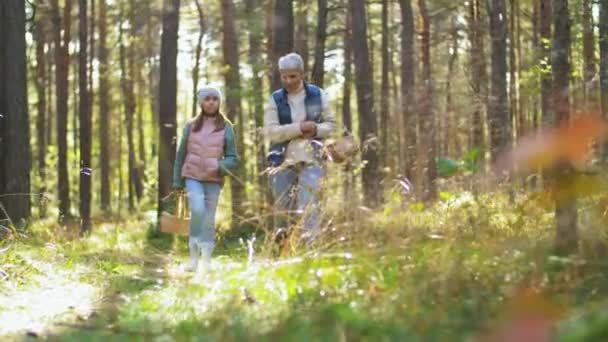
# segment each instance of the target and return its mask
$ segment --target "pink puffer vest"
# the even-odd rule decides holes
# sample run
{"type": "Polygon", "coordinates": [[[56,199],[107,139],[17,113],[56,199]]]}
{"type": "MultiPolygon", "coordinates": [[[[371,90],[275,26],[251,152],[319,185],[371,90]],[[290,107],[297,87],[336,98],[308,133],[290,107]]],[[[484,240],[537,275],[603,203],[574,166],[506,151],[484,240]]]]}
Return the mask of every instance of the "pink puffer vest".
{"type": "Polygon", "coordinates": [[[219,173],[219,160],[223,157],[224,151],[224,129],[214,132],[215,126],[214,118],[209,118],[205,117],[202,129],[196,132],[191,129],[188,139],[186,157],[182,169],[182,177],[208,182],[213,182],[222,183],[222,178],[219,173]]]}

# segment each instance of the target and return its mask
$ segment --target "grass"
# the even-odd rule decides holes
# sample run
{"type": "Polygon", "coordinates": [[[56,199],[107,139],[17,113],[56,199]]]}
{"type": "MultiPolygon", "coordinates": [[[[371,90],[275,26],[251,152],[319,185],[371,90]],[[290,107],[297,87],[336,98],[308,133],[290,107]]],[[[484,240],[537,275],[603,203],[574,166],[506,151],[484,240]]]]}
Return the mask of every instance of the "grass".
{"type": "MultiPolygon", "coordinates": [[[[333,217],[321,244],[313,248],[292,247],[283,257],[270,257],[268,243],[258,242],[253,260],[249,262],[246,244],[227,242],[215,254],[212,271],[192,276],[180,270],[186,259],[188,247],[183,238],[155,237],[147,232],[151,224],[145,217],[96,223],[91,236],[78,238],[48,220],[31,223],[27,235],[6,240],[7,250],[0,255],[0,269],[7,273],[7,278],[0,281],[0,322],[12,322],[0,325],[0,334],[6,339],[21,340],[31,336],[63,341],[148,340],[170,341],[211,340],[233,341],[242,340],[356,340],[385,341],[485,340],[511,331],[543,329],[542,321],[549,321],[562,341],[585,341],[598,339],[606,334],[608,301],[607,261],[600,247],[605,241],[601,220],[592,204],[581,211],[581,254],[570,257],[558,257],[551,254],[553,234],[552,215],[542,202],[528,196],[516,196],[513,201],[499,194],[478,197],[465,193],[457,195],[445,193],[433,208],[417,203],[404,204],[396,199],[377,212],[361,208],[349,211],[352,222],[333,217]]],[[[330,212],[346,212],[330,206],[330,212]]]]}

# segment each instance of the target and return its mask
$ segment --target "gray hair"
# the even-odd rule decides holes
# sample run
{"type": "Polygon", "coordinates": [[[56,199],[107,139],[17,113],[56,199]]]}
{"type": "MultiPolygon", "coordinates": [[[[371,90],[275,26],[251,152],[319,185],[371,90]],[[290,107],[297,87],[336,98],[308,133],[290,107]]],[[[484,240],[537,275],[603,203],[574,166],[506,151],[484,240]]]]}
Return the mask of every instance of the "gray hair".
{"type": "Polygon", "coordinates": [[[278,62],[279,69],[280,71],[291,70],[297,70],[304,71],[304,63],[302,58],[299,54],[295,53],[290,53],[281,57],[278,62]]]}
{"type": "Polygon", "coordinates": [[[205,86],[201,88],[200,88],[197,93],[198,103],[200,104],[204,101],[206,97],[213,96],[217,97],[220,103],[221,103],[222,97],[221,91],[217,88],[212,86],[205,86]]]}

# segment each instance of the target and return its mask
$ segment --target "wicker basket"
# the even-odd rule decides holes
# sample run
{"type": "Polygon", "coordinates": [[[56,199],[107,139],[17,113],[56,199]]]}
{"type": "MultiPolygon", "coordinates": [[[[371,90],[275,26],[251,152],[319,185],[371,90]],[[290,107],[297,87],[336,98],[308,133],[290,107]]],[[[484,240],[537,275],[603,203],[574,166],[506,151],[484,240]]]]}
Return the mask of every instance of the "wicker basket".
{"type": "Polygon", "coordinates": [[[188,216],[188,205],[185,191],[181,191],[174,193],[176,198],[175,215],[165,211],[162,212],[160,220],[160,230],[161,232],[186,236],[189,235],[189,229],[190,219],[188,216]]]}

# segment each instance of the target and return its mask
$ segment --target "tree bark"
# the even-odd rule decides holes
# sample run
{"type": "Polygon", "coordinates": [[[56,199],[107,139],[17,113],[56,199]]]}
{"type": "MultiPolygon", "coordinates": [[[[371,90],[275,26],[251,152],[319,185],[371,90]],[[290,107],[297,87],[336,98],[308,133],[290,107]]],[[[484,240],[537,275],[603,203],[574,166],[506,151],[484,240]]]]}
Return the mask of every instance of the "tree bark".
{"type": "MultiPolygon", "coordinates": [[[[344,78],[343,91],[342,114],[342,121],[345,128],[352,135],[352,121],[351,98],[353,77],[352,72],[352,19],[350,11],[346,11],[346,23],[344,33],[344,78]]],[[[353,185],[352,166],[350,162],[347,162],[344,166],[344,173],[345,177],[344,182],[344,203],[347,203],[351,205],[354,197],[353,185]]]]}
{"type": "MultiPolygon", "coordinates": [[[[29,218],[31,212],[30,185],[30,178],[31,160],[29,127],[26,58],[25,23],[25,2],[20,0],[2,0],[0,4],[0,195],[0,203],[8,215],[11,222],[16,225],[23,226],[23,221],[29,218]]],[[[0,218],[4,219],[4,212],[0,212],[0,218]]]]}
{"type": "Polygon", "coordinates": [[[202,42],[206,29],[205,19],[203,11],[199,0],[195,0],[195,4],[196,4],[199,22],[199,33],[196,46],[195,53],[195,64],[192,73],[193,89],[192,108],[191,117],[195,117],[199,111],[198,97],[197,96],[199,78],[200,66],[200,60],[202,49],[202,42]]]}
{"type": "Polygon", "coordinates": [[[350,0],[350,9],[352,14],[354,65],[355,63],[356,75],[357,100],[359,116],[359,132],[361,142],[365,145],[362,157],[367,163],[362,172],[363,188],[365,204],[371,207],[377,206],[380,202],[381,194],[378,190],[379,176],[379,160],[377,150],[377,143],[373,141],[377,139],[377,118],[374,110],[373,87],[373,75],[372,68],[370,64],[369,53],[367,38],[367,29],[364,0],[350,0]]]}
{"type": "Polygon", "coordinates": [[[431,68],[430,45],[431,32],[430,31],[430,20],[425,0],[418,0],[419,9],[422,20],[421,40],[422,66],[422,91],[419,110],[422,127],[422,139],[421,144],[426,157],[427,170],[426,171],[426,179],[427,183],[424,191],[423,198],[428,201],[436,198],[437,194],[437,189],[436,180],[437,176],[436,157],[437,140],[435,134],[435,117],[432,105],[433,101],[433,89],[431,76],[432,74],[431,68]]]}
{"type": "Polygon", "coordinates": [[[381,71],[380,110],[380,131],[382,151],[382,163],[385,167],[389,165],[389,145],[388,126],[390,105],[389,101],[391,97],[389,79],[389,51],[388,8],[389,4],[388,0],[382,0],[381,20],[382,24],[381,41],[381,63],[382,67],[381,71]]]}
{"type": "Polygon", "coordinates": [[[91,176],[92,172],[91,163],[91,119],[89,102],[88,75],[88,43],[87,0],[79,0],[79,7],[79,93],[80,99],[79,103],[80,143],[80,162],[79,183],[80,187],[79,191],[80,199],[79,207],[81,223],[81,234],[90,232],[91,228],[91,176]]]}
{"type": "Polygon", "coordinates": [[[414,21],[411,0],[400,0],[402,24],[401,53],[402,53],[401,70],[401,90],[404,139],[403,140],[405,145],[403,149],[404,155],[401,159],[405,161],[405,165],[401,168],[405,170],[405,176],[412,181],[415,174],[416,163],[417,127],[418,123],[415,99],[415,81],[416,65],[414,57],[414,21]]]}
{"type": "Polygon", "coordinates": [[[266,157],[264,139],[260,130],[264,125],[264,110],[263,103],[264,99],[263,90],[263,80],[261,76],[264,66],[261,61],[262,59],[262,36],[264,28],[254,13],[259,10],[260,0],[246,0],[246,12],[250,14],[248,17],[249,35],[249,63],[252,67],[253,73],[251,87],[251,92],[253,115],[256,129],[254,138],[256,150],[256,165],[258,193],[258,198],[263,199],[269,199],[270,194],[266,181],[266,177],[263,173],[265,166],[266,157]]]}
{"type": "Polygon", "coordinates": [[[39,212],[39,217],[46,217],[46,212],[45,196],[46,190],[46,158],[47,138],[45,137],[47,108],[47,99],[46,86],[47,78],[46,69],[47,69],[44,49],[46,45],[46,37],[45,30],[47,26],[46,14],[39,13],[34,32],[34,39],[36,43],[36,74],[35,81],[37,97],[37,110],[36,125],[37,147],[37,155],[38,173],[40,184],[38,200],[39,212]]]}
{"type": "MultiPolygon", "coordinates": [[[[599,65],[600,73],[600,98],[602,115],[604,118],[608,118],[608,0],[600,0],[600,13],[598,22],[599,30],[599,49],[600,61],[599,65]]],[[[606,153],[608,156],[608,148],[605,148],[606,153]]]]}
{"type": "Polygon", "coordinates": [[[448,70],[446,80],[446,105],[445,118],[443,130],[444,134],[442,154],[455,156],[459,155],[458,122],[458,118],[456,117],[452,94],[452,77],[454,73],[454,67],[458,58],[458,47],[459,43],[458,38],[458,30],[456,26],[456,17],[451,17],[451,37],[450,56],[448,62],[448,70]]]}
{"type": "Polygon", "coordinates": [[[310,4],[309,0],[299,0],[297,4],[295,20],[295,52],[301,55],[304,62],[304,67],[306,72],[310,71],[309,70],[309,42],[308,44],[309,27],[308,18],[310,10],[310,4]]]}
{"type": "Polygon", "coordinates": [[[110,114],[109,110],[110,96],[110,87],[108,65],[107,32],[107,9],[105,1],[99,1],[99,45],[98,49],[99,57],[99,123],[100,159],[101,187],[100,191],[101,209],[108,212],[111,208],[110,158],[109,159],[110,149],[110,114]]]}
{"type": "Polygon", "coordinates": [[[480,0],[471,0],[469,3],[469,39],[471,43],[470,52],[471,76],[471,87],[473,92],[474,104],[474,109],[472,117],[472,132],[471,143],[474,148],[478,148],[480,152],[481,165],[484,165],[485,145],[484,130],[484,120],[488,105],[488,82],[487,67],[484,49],[483,19],[482,21],[480,0]]]}
{"type": "Polygon", "coordinates": [[[520,122],[521,112],[519,106],[519,75],[518,70],[520,69],[519,64],[519,60],[517,54],[517,27],[516,16],[519,6],[518,0],[510,0],[509,23],[509,76],[509,100],[510,118],[511,126],[514,128],[509,137],[510,141],[513,137],[521,136],[520,129],[521,131],[520,122]]]}
{"type": "Polygon", "coordinates": [[[312,82],[322,88],[324,84],[324,71],[325,53],[325,49],[327,34],[327,14],[328,16],[327,0],[317,0],[318,8],[318,20],[316,34],[315,57],[312,73],[312,82]]]}
{"type": "Polygon", "coordinates": [[[496,160],[501,150],[505,148],[510,143],[511,123],[508,105],[506,76],[507,70],[506,43],[507,45],[507,18],[505,8],[504,0],[487,0],[488,11],[490,18],[490,35],[492,43],[491,74],[491,94],[489,104],[488,116],[490,127],[490,135],[491,155],[492,161],[496,160]]]}
{"type": "Polygon", "coordinates": [[[272,80],[271,85],[273,90],[281,88],[280,74],[278,68],[278,59],[285,54],[292,52],[294,44],[294,28],[293,5],[293,0],[275,0],[274,14],[272,18],[273,36],[271,61],[272,65],[272,80]]]}
{"type": "Polygon", "coordinates": [[[585,102],[584,106],[587,111],[594,112],[598,111],[596,92],[597,89],[593,83],[593,79],[595,75],[596,71],[595,48],[593,26],[592,5],[590,0],[583,0],[582,4],[583,8],[582,25],[583,23],[583,48],[584,70],[583,80],[584,102],[585,102]]]}
{"type": "MultiPolygon", "coordinates": [[[[229,119],[234,122],[240,127],[244,127],[241,102],[241,88],[239,58],[239,48],[235,22],[236,16],[234,5],[232,0],[222,0],[221,4],[223,40],[223,56],[225,68],[226,100],[227,114],[229,119]]],[[[243,218],[244,212],[243,203],[247,203],[243,180],[243,167],[240,167],[234,171],[234,176],[230,178],[232,207],[232,224],[235,228],[243,218]]],[[[243,146],[243,134],[237,134],[237,146],[243,146]]]]}
{"type": "MultiPolygon", "coordinates": [[[[139,179],[135,161],[134,126],[134,117],[136,109],[135,95],[134,94],[132,73],[129,71],[133,69],[132,58],[131,56],[133,47],[130,45],[127,52],[124,41],[125,39],[124,35],[125,33],[123,28],[124,24],[122,20],[119,23],[119,53],[121,77],[121,87],[123,98],[124,109],[127,135],[128,171],[128,202],[130,211],[135,211],[135,196],[140,197],[141,191],[137,190],[142,188],[137,184],[139,179]]],[[[121,8],[119,17],[123,18],[124,14],[121,8]]]]}
{"type": "Polygon", "coordinates": [[[58,184],[59,206],[59,218],[60,222],[71,216],[70,209],[70,195],[67,162],[67,127],[68,105],[68,90],[69,84],[68,80],[69,62],[70,57],[68,47],[70,41],[71,21],[71,14],[72,0],[66,0],[63,15],[63,28],[58,1],[59,0],[52,0],[54,30],[55,54],[56,106],[57,126],[56,135],[58,150],[58,184]],[[63,29],[63,38],[61,33],[63,29]]]}
{"type": "Polygon", "coordinates": [[[551,53],[550,48],[552,11],[551,0],[539,0],[539,32],[540,40],[539,61],[541,68],[540,80],[541,106],[542,123],[549,127],[554,125],[555,121],[551,102],[552,83],[551,68],[551,53]]]}
{"type": "MultiPolygon", "coordinates": [[[[555,113],[557,124],[567,124],[570,118],[569,88],[570,74],[569,49],[570,49],[570,20],[567,0],[553,0],[553,24],[554,28],[553,41],[552,59],[553,81],[553,102],[555,105],[555,113]]],[[[559,253],[566,254],[575,252],[578,248],[577,215],[577,205],[575,196],[556,202],[555,217],[556,229],[555,244],[556,248],[559,253]]],[[[569,166],[564,169],[558,177],[556,186],[558,186],[563,182],[567,181],[571,172],[569,166]]]]}
{"type": "Polygon", "coordinates": [[[162,207],[162,199],[170,193],[171,189],[172,173],[176,150],[176,127],[177,97],[177,65],[179,17],[180,0],[164,0],[163,5],[163,27],[161,39],[160,78],[158,99],[159,97],[159,157],[158,166],[159,170],[158,209],[158,218],[160,219],[162,207]]]}

